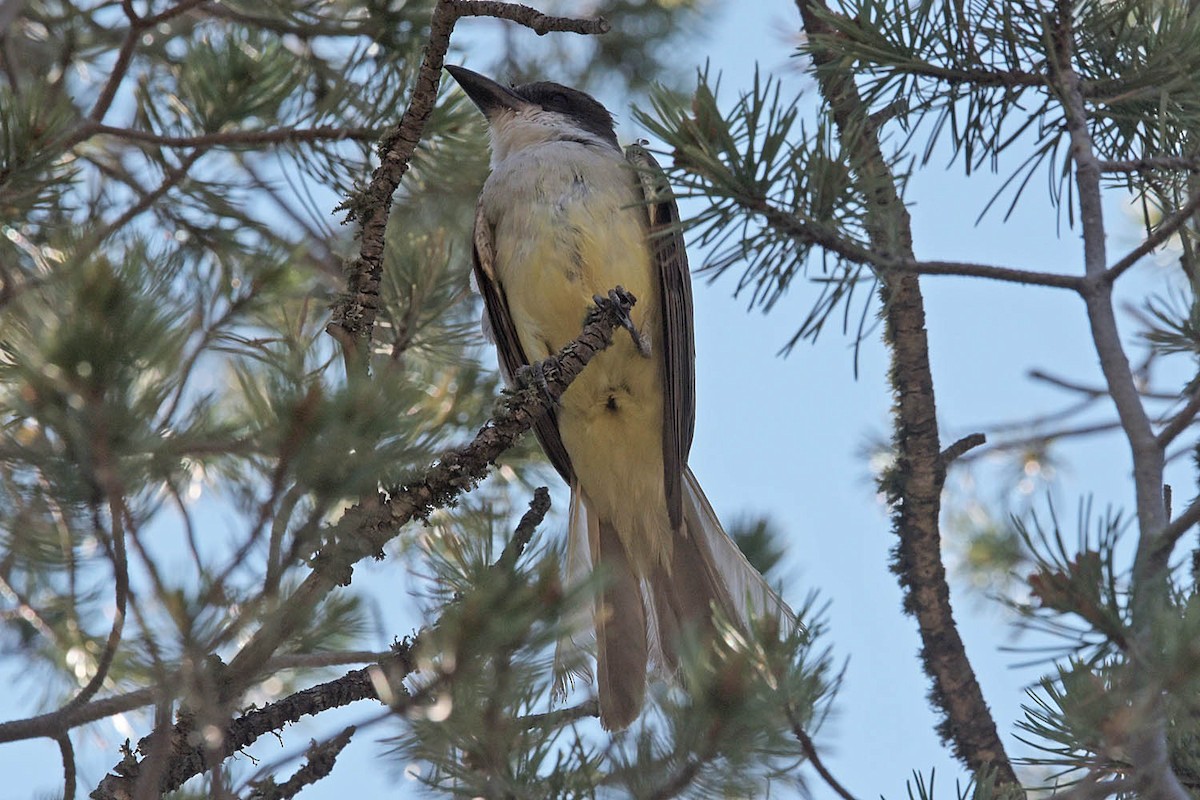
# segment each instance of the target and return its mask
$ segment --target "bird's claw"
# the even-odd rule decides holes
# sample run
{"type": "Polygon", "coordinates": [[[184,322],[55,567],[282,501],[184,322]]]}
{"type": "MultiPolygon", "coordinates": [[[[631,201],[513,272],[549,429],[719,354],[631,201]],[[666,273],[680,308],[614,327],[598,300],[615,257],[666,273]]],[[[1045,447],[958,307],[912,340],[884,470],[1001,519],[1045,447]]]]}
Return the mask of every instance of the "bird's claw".
{"type": "Polygon", "coordinates": [[[530,387],[538,389],[551,405],[556,407],[558,403],[558,398],[549,385],[542,362],[533,362],[535,363],[520,367],[514,376],[518,385],[522,387],[530,387]]]}
{"type": "Polygon", "coordinates": [[[621,325],[631,335],[635,348],[640,355],[648,359],[651,355],[651,347],[649,339],[636,327],[629,313],[634,301],[633,296],[620,285],[608,292],[608,296],[593,295],[593,301],[598,311],[602,311],[606,308],[610,309],[621,325]]]}

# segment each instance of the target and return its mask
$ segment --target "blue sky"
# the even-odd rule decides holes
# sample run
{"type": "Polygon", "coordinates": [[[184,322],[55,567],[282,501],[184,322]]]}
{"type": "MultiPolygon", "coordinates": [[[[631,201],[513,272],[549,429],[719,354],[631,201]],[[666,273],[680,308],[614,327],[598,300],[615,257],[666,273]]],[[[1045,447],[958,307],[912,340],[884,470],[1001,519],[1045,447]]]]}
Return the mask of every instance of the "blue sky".
{"type": "MultiPolygon", "coordinates": [[[[925,699],[929,685],[919,666],[916,622],[900,613],[901,594],[888,565],[893,539],[887,514],[878,501],[863,450],[868,439],[890,431],[887,356],[876,332],[863,344],[855,379],[851,339],[830,328],[815,345],[800,344],[787,359],[776,355],[809,307],[811,288],[799,282],[769,315],[747,313],[745,300],[731,298],[733,280],[696,283],[698,418],[691,463],[717,512],[727,519],[743,512],[767,513],[787,535],[786,595],[797,604],[813,589],[829,602],[830,645],[849,664],[833,716],[816,740],[832,772],[859,798],[904,798],[911,772],[937,770],[940,797],[952,797],[953,782],[963,775],[933,732],[936,720],[925,699]]],[[[1081,301],[1067,292],[947,277],[922,279],[944,444],[991,423],[1028,417],[1063,405],[1063,395],[1027,380],[1026,370],[1036,367],[1099,386],[1100,376],[1081,301]]],[[[976,218],[1003,178],[986,174],[964,179],[958,166],[945,171],[936,157],[932,166],[914,177],[909,192],[918,257],[956,259],[1051,271],[1080,271],[1081,243],[1045,200],[1043,177],[1034,178],[1021,205],[1006,224],[996,212],[977,227],[976,218]]],[[[680,52],[679,58],[721,70],[726,103],[753,79],[755,65],[782,78],[785,90],[816,92],[790,54],[799,18],[791,1],[767,0],[753,3],[732,3],[711,23],[708,39],[680,52]]],[[[1021,752],[1011,733],[1025,687],[1039,672],[1011,666],[1023,658],[1001,649],[1013,643],[1008,614],[962,584],[955,584],[955,614],[1007,746],[1021,752]]],[[[1058,492],[1062,514],[1073,526],[1076,499],[1091,491],[1101,504],[1133,505],[1128,449],[1111,435],[1073,444],[1058,492]]],[[[308,800],[339,800],[350,791],[359,797],[414,797],[414,783],[377,769],[378,750],[367,737],[348,748],[333,779],[306,791],[308,800]]],[[[57,750],[47,741],[0,746],[0,768],[11,780],[0,797],[21,797],[59,787],[57,750]]],[[[1136,222],[1115,194],[1107,205],[1112,254],[1138,242],[1136,222]]],[[[377,647],[414,624],[403,609],[388,609],[377,647]]],[[[81,795],[92,787],[112,757],[81,765],[81,795]]],[[[266,758],[305,746],[308,735],[289,735],[283,751],[273,742],[255,751],[266,758]]],[[[1157,277],[1154,268],[1140,267],[1125,280],[1143,289],[1157,277]]],[[[11,698],[0,702],[0,716],[29,713],[11,698]]],[[[622,140],[643,135],[623,110],[622,140]]],[[[808,782],[818,800],[834,797],[813,774],[808,782]]],[[[341,712],[345,723],[373,715],[373,708],[341,712]]],[[[1175,464],[1173,484],[1193,485],[1187,471],[1175,464]]],[[[390,580],[383,566],[370,571],[382,587],[390,580]]],[[[1021,156],[1013,154],[1000,168],[1016,166],[1021,156]]]]}

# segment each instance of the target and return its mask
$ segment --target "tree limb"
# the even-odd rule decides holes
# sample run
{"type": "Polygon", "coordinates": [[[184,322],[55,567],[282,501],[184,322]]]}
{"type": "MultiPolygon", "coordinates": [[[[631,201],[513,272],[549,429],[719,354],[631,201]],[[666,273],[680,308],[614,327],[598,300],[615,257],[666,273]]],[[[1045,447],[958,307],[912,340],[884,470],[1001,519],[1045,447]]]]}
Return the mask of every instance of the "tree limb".
{"type": "MultiPolygon", "coordinates": [[[[391,687],[402,686],[400,682],[415,666],[412,655],[416,645],[415,640],[396,647],[390,656],[379,664],[353,671],[337,679],[298,692],[260,709],[253,710],[230,722],[213,752],[203,745],[186,744],[192,725],[191,718],[182,718],[174,726],[143,738],[136,747],[136,752],[150,753],[160,736],[177,745],[172,747],[166,768],[158,778],[158,793],[173,791],[189,779],[207,770],[215,756],[222,760],[248,746],[265,734],[281,729],[305,716],[314,715],[364,699],[380,699],[376,683],[383,676],[391,687]]],[[[147,757],[139,761],[131,750],[111,774],[105,776],[90,796],[94,800],[119,800],[130,796],[147,766],[155,764],[155,760],[147,757]]]]}
{"type": "Polygon", "coordinates": [[[1105,229],[1101,193],[1101,165],[1094,148],[1080,75],[1075,68],[1075,5],[1069,0],[1057,0],[1053,14],[1046,14],[1051,79],[1063,110],[1071,146],[1069,155],[1074,165],[1083,240],[1084,269],[1089,288],[1083,293],[1096,353],[1131,451],[1139,533],[1133,570],[1131,609],[1135,634],[1131,657],[1139,712],[1125,743],[1139,783],[1143,783],[1146,796],[1160,800],[1186,800],[1189,796],[1171,767],[1161,686],[1152,677],[1157,669],[1145,660],[1153,658],[1155,617],[1168,601],[1167,561],[1159,556],[1167,525],[1162,493],[1164,455],[1142,403],[1118,331],[1112,301],[1112,281],[1133,263],[1146,242],[1118,264],[1121,268],[1106,269],[1105,229]]]}
{"type": "MultiPolygon", "coordinates": [[[[1000,784],[1021,790],[965,650],[952,613],[941,549],[939,524],[940,496],[944,483],[922,294],[916,274],[880,272],[886,339],[892,356],[891,375],[896,396],[896,465],[884,480],[899,541],[893,566],[905,591],[905,609],[917,618],[922,639],[922,659],[933,684],[931,698],[944,717],[938,727],[942,739],[952,744],[955,755],[974,771],[992,770],[1000,784]]],[[[854,76],[830,42],[835,30],[826,20],[832,14],[822,0],[797,0],[820,92],[831,111],[858,190],[867,207],[864,222],[873,251],[892,262],[914,261],[910,217],[896,190],[896,181],[880,148],[879,137],[855,83],[854,76]]]]}

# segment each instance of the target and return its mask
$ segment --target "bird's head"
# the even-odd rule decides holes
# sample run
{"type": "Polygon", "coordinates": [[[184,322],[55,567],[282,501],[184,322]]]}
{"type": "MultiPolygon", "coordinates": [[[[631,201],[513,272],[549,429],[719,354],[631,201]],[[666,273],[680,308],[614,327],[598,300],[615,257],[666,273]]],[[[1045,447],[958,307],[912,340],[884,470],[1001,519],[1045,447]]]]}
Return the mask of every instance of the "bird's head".
{"type": "Polygon", "coordinates": [[[508,87],[463,67],[449,65],[445,67],[487,119],[491,137],[493,165],[515,152],[530,146],[556,141],[574,141],[589,145],[619,149],[612,116],[598,101],[584,92],[552,82],[540,82],[508,87]]]}

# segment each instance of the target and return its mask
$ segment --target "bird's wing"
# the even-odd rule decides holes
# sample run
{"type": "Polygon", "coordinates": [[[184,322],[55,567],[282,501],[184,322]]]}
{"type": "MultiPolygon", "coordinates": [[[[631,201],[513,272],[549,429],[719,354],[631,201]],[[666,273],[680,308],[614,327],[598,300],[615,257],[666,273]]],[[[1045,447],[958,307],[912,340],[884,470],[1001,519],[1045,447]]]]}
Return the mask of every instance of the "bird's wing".
{"type": "MultiPolygon", "coordinates": [[[[473,264],[477,287],[484,300],[485,308],[485,332],[489,332],[496,345],[499,356],[501,372],[507,384],[513,385],[518,370],[529,363],[522,347],[510,313],[504,289],[497,278],[494,263],[493,230],[480,205],[477,209],[473,238],[473,264]]],[[[567,483],[571,482],[573,473],[569,457],[559,434],[556,413],[552,409],[539,418],[534,427],[535,434],[551,463],[567,483]]]]}
{"type": "Polygon", "coordinates": [[[661,298],[661,335],[655,344],[663,354],[665,392],[663,430],[664,480],[671,523],[677,530],[683,521],[683,501],[682,478],[694,434],[695,402],[693,312],[690,275],[678,208],[666,177],[652,155],[642,146],[635,144],[626,148],[625,156],[636,172],[648,215],[651,262],[656,272],[661,298]]]}

